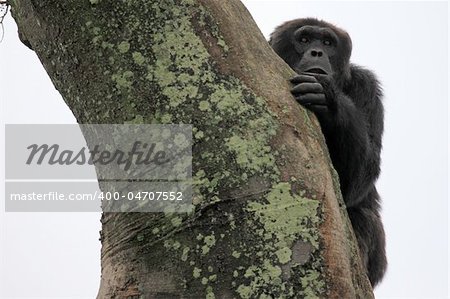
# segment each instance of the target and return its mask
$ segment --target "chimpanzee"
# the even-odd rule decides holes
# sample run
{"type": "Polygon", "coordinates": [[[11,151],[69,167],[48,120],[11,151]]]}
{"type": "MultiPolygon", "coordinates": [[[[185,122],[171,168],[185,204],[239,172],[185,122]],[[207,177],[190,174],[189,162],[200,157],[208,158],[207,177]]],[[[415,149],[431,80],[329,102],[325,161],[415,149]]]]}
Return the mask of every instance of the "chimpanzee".
{"type": "Polygon", "coordinates": [[[341,189],[349,216],[359,244],[360,253],[372,286],[380,282],[385,272],[387,265],[385,253],[385,235],[379,212],[380,208],[380,198],[374,185],[380,173],[380,151],[382,146],[383,116],[382,92],[376,77],[371,71],[349,62],[353,44],[347,32],[329,23],[313,18],[306,18],[289,21],[277,27],[271,35],[269,42],[274,50],[297,74],[290,80],[293,84],[292,94],[299,103],[316,114],[326,141],[333,164],[339,175],[341,189]]]}

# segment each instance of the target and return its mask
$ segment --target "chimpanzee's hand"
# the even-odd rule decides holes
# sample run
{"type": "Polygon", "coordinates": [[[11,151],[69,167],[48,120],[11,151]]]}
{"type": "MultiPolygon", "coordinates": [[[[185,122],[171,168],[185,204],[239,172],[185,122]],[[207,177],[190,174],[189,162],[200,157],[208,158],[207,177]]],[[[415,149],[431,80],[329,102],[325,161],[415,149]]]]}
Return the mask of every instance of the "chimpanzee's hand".
{"type": "Polygon", "coordinates": [[[295,98],[299,103],[312,111],[322,113],[335,111],[336,107],[336,93],[334,85],[329,76],[309,73],[304,73],[294,76],[290,81],[295,85],[291,91],[295,98]]]}

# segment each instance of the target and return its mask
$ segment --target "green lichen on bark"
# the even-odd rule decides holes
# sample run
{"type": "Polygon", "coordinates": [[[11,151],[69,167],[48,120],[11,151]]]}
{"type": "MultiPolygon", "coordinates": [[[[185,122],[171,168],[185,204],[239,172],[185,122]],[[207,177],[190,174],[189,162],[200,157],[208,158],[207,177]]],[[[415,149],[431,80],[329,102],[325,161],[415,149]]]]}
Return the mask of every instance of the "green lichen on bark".
{"type": "Polygon", "coordinates": [[[319,236],[318,226],[321,221],[320,217],[319,202],[315,200],[309,199],[293,194],[289,183],[280,183],[273,186],[271,191],[266,196],[266,200],[261,202],[249,202],[247,208],[253,217],[255,222],[262,225],[264,229],[256,230],[260,235],[262,241],[259,245],[264,258],[259,266],[251,265],[245,272],[244,277],[249,281],[238,286],[238,292],[242,298],[254,298],[262,295],[271,296],[275,295],[276,298],[306,297],[310,298],[319,297],[326,292],[324,278],[321,274],[323,265],[320,256],[318,235],[319,236]],[[300,240],[312,245],[311,259],[306,266],[298,264],[291,260],[293,244],[300,240]],[[294,271],[301,271],[300,281],[282,280],[282,265],[290,263],[294,271]],[[314,280],[308,279],[313,276],[314,280]]]}
{"type": "MultiPolygon", "coordinates": [[[[197,204],[201,205],[221,201],[220,191],[245,184],[248,178],[256,176],[268,178],[276,182],[279,174],[270,145],[270,139],[277,131],[277,120],[268,110],[264,100],[257,96],[235,77],[221,75],[211,62],[208,50],[192,28],[191,15],[203,15],[206,10],[184,3],[179,9],[169,12],[169,17],[173,21],[155,29],[156,33],[152,35],[152,52],[156,65],[149,65],[146,69],[152,71],[152,76],[164,96],[161,114],[170,114],[175,119],[185,119],[186,107],[190,106],[190,112],[196,116],[189,119],[194,125],[197,133],[208,142],[210,146],[201,148],[201,161],[194,158],[194,183],[195,195],[201,198],[197,204]],[[234,169],[234,171],[222,171],[225,169],[234,169]],[[225,148],[220,146],[225,141],[225,148]]],[[[243,271],[238,264],[246,265],[245,274],[233,282],[236,293],[244,299],[259,295],[295,296],[292,292],[310,281],[283,282],[281,265],[289,262],[292,243],[298,238],[303,238],[317,248],[317,232],[309,232],[310,227],[318,226],[317,206],[319,202],[291,196],[290,186],[283,184],[275,187],[267,196],[267,213],[264,218],[256,209],[264,209],[265,204],[250,204],[246,212],[255,216],[254,221],[246,224],[250,227],[257,226],[262,227],[256,232],[266,238],[247,244],[237,242],[221,252],[237,258],[235,271],[243,271]],[[277,225],[270,224],[278,212],[285,212],[290,211],[289,217],[292,221],[277,225]],[[253,264],[242,262],[257,248],[260,253],[253,264]],[[244,252],[241,258],[237,251],[244,252]]],[[[205,294],[210,297],[214,294],[215,283],[217,279],[226,279],[223,273],[204,274],[207,267],[212,267],[200,256],[213,255],[217,238],[213,235],[197,238],[196,242],[187,242],[182,245],[189,249],[190,259],[186,258],[185,251],[175,250],[178,257],[188,265],[195,264],[192,284],[205,286],[205,294]]],[[[317,294],[323,291],[323,284],[311,289],[317,294]]],[[[307,269],[311,272],[318,273],[319,269],[307,269]]],[[[231,227],[224,232],[230,234],[233,228],[231,227]]]]}
{"type": "MultiPolygon", "coordinates": [[[[320,222],[319,202],[293,193],[290,183],[280,183],[280,171],[270,142],[277,132],[279,121],[266,105],[266,100],[255,94],[240,78],[222,73],[212,58],[208,48],[195,30],[194,17],[212,29],[212,34],[225,55],[230,50],[216,26],[209,26],[213,19],[206,9],[193,0],[168,1],[72,1],[56,4],[74,26],[65,28],[63,33],[74,38],[54,48],[66,52],[72,47],[86,57],[86,61],[75,61],[72,54],[61,54],[48,48],[43,50],[45,56],[64,57],[55,66],[55,85],[72,108],[79,122],[102,123],[190,123],[194,126],[193,167],[193,187],[196,210],[193,214],[176,214],[170,211],[164,214],[148,216],[149,220],[131,240],[129,247],[136,246],[150,271],[169,271],[180,293],[193,297],[221,298],[217,295],[232,289],[232,295],[244,298],[285,298],[323,296],[324,290],[317,228],[320,222]],[[307,261],[301,264],[293,259],[293,247],[300,242],[310,243],[313,248],[307,261]],[[263,187],[253,194],[233,195],[229,191],[257,182],[263,187]],[[225,261],[227,269],[220,269],[220,261],[225,261]],[[78,82],[69,87],[63,80],[78,82]],[[208,234],[196,234],[205,231],[202,227],[209,227],[208,234]],[[89,101],[83,94],[89,88],[89,101]],[[79,70],[73,75],[71,69],[79,70]]],[[[103,227],[110,243],[118,242],[114,234],[115,227],[109,223],[103,227]]],[[[134,216],[118,215],[116,221],[128,224],[134,216]]],[[[49,3],[42,1],[42,8],[49,3]]]]}
{"type": "Polygon", "coordinates": [[[311,244],[314,248],[318,249],[319,245],[317,224],[321,221],[318,214],[319,201],[305,198],[292,194],[290,183],[280,183],[275,185],[267,196],[267,203],[261,203],[251,202],[248,206],[248,210],[254,213],[259,221],[264,224],[265,233],[270,235],[262,237],[270,238],[273,233],[278,241],[277,246],[280,249],[290,247],[294,241],[300,236],[302,240],[311,244]]]}

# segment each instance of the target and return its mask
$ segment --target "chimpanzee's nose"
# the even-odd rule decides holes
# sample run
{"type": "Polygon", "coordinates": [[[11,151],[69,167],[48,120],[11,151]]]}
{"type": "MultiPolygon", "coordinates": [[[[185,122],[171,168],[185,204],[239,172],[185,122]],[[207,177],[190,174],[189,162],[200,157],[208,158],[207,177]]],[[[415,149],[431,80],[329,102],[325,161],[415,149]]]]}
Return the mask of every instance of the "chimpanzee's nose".
{"type": "Polygon", "coordinates": [[[310,54],[314,57],[320,57],[324,54],[323,53],[322,51],[317,49],[314,49],[310,51],[310,54]]]}

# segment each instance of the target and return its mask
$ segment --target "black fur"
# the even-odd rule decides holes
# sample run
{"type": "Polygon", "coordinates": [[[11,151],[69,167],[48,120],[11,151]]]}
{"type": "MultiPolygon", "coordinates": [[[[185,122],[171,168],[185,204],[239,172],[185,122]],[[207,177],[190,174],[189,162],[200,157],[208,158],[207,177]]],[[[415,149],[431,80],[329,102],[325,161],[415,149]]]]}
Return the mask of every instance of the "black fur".
{"type": "Polygon", "coordinates": [[[333,164],[339,175],[342,192],[350,219],[359,243],[360,253],[372,286],[380,282],[385,272],[387,265],[385,253],[385,235],[379,213],[380,207],[380,198],[374,185],[380,173],[380,152],[382,144],[383,122],[383,106],[381,100],[382,94],[380,86],[374,74],[370,71],[350,63],[350,58],[352,46],[350,37],[345,31],[326,22],[311,18],[288,21],[278,27],[272,34],[269,42],[276,53],[299,74],[292,79],[294,86],[292,92],[298,102],[315,112],[321,125],[333,164]]]}

